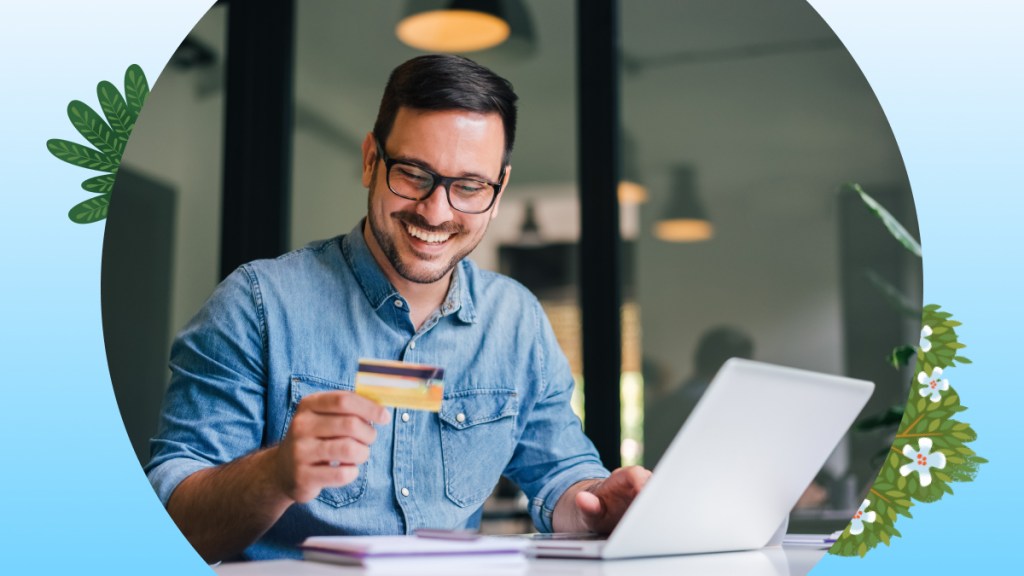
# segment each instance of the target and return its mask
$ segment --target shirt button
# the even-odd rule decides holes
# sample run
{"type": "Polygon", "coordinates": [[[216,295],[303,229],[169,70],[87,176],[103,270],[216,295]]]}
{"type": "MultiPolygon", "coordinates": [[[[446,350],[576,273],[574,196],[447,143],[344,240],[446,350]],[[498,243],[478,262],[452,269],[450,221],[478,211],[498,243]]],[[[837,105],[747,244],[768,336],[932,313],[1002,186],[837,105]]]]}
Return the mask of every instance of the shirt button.
{"type": "Polygon", "coordinates": [[[465,421],[466,417],[464,413],[460,413],[456,415],[456,418],[457,422],[461,423],[465,421]]]}
{"type": "Polygon", "coordinates": [[[409,347],[411,350],[415,350],[416,346],[416,344],[415,340],[414,340],[410,342],[409,347]]]}
{"type": "Polygon", "coordinates": [[[407,422],[410,420],[410,416],[409,413],[403,413],[401,416],[401,418],[403,422],[407,422]]]}
{"type": "Polygon", "coordinates": [[[394,299],[394,304],[397,308],[401,308],[403,307],[403,303],[402,300],[398,299],[396,299],[395,301],[394,299]]]}
{"type": "Polygon", "coordinates": [[[402,488],[401,490],[401,494],[406,497],[408,497],[410,493],[409,489],[407,488],[402,488]]]}

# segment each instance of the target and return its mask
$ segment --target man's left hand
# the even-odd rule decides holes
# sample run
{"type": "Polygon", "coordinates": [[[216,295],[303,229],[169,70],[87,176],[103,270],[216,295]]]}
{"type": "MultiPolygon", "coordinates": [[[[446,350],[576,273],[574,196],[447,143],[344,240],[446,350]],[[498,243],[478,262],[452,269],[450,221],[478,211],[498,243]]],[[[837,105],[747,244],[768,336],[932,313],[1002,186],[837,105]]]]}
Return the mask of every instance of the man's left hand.
{"type": "Polygon", "coordinates": [[[652,472],[638,465],[615,469],[610,476],[604,479],[595,481],[585,481],[573,486],[560,500],[556,509],[554,530],[559,531],[609,533],[613,530],[629,506],[648,480],[652,472]]]}

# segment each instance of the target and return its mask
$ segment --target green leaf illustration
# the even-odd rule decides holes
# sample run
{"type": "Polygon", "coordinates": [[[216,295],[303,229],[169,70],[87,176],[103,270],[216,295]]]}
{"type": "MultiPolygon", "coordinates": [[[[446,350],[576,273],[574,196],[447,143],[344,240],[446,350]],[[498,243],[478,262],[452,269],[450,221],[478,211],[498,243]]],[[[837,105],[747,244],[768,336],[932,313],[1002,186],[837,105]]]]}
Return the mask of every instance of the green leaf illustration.
{"type": "Polygon", "coordinates": [[[121,144],[122,148],[126,145],[134,124],[126,102],[124,98],[114,85],[106,81],[101,81],[97,87],[97,95],[103,111],[110,125],[121,144]]]}
{"type": "Polygon", "coordinates": [[[953,492],[952,483],[974,481],[981,464],[988,462],[965,445],[978,437],[969,424],[953,419],[955,415],[965,410],[954,387],[938,391],[938,401],[931,401],[933,391],[923,387],[917,380],[918,373],[932,374],[933,369],[954,366],[954,362],[969,363],[967,359],[953,354],[966,345],[959,342],[955,328],[961,324],[936,304],[923,307],[922,324],[931,328],[927,338],[930,345],[929,351],[919,350],[915,375],[910,388],[910,394],[896,435],[879,473],[866,498],[870,503],[868,510],[876,512],[870,523],[861,516],[862,533],[851,534],[852,523],[844,531],[830,550],[831,555],[862,556],[881,543],[889,545],[892,536],[900,536],[894,525],[900,516],[911,517],[910,509],[916,502],[934,502],[953,492]],[[920,462],[925,462],[929,479],[926,485],[922,485],[922,470],[920,462]],[[903,454],[905,446],[912,448],[913,459],[903,454]],[[931,457],[924,455],[927,445],[925,437],[933,444],[928,451],[931,457]],[[943,455],[945,462],[934,456],[939,453],[943,455]],[[923,389],[927,392],[923,397],[919,391],[923,389]]]}
{"type": "Polygon", "coordinates": [[[105,219],[107,215],[110,198],[110,194],[104,194],[104,195],[92,198],[76,205],[69,211],[68,215],[71,220],[76,223],[83,224],[93,223],[105,219]]]}
{"type": "Polygon", "coordinates": [[[82,224],[100,221],[106,218],[115,179],[127,142],[138,118],[139,113],[149,93],[149,85],[140,66],[132,64],[125,72],[125,97],[108,81],[100,81],[97,86],[97,95],[104,117],[82,101],[74,100],[68,105],[68,116],[74,126],[96,149],[62,139],[47,140],[47,148],[54,156],[73,165],[108,173],[82,181],[82,187],[85,191],[102,195],[79,203],[69,211],[68,216],[73,222],[82,224]]]}
{"type": "Polygon", "coordinates": [[[116,174],[105,174],[103,175],[85,180],[82,184],[82,188],[88,192],[99,193],[108,193],[112,192],[116,174]]]}
{"type": "Polygon", "coordinates": [[[848,185],[858,193],[868,208],[878,216],[889,231],[901,244],[916,256],[921,257],[922,253],[920,245],[895,217],[863,190],[859,184],[852,183],[848,185]]]}
{"type": "Polygon", "coordinates": [[[922,314],[922,324],[931,327],[932,334],[926,338],[932,345],[929,351],[919,350],[918,355],[919,370],[930,374],[934,367],[945,368],[955,366],[959,363],[967,364],[971,361],[957,352],[967,346],[959,342],[956,327],[961,324],[952,318],[950,313],[942,311],[938,305],[929,305],[924,308],[922,314]]]}
{"type": "Polygon", "coordinates": [[[75,128],[84,137],[100,151],[112,158],[119,158],[124,152],[123,146],[104,119],[90,107],[81,101],[75,100],[68,105],[68,116],[75,128]]]}
{"type": "Polygon", "coordinates": [[[141,68],[137,64],[133,64],[126,70],[124,83],[127,108],[131,118],[132,127],[137,120],[141,109],[149,93],[150,89],[146,78],[141,68]]]}
{"type": "Polygon", "coordinates": [[[847,556],[857,555],[862,556],[880,543],[889,544],[892,537],[901,537],[900,533],[893,524],[899,515],[909,516],[908,506],[912,503],[903,497],[899,491],[890,489],[884,494],[873,488],[866,498],[868,505],[865,511],[866,517],[862,516],[861,531],[858,535],[851,533],[852,525],[847,527],[837,541],[830,550],[831,554],[847,556]],[[873,512],[874,520],[870,519],[873,512]]]}
{"type": "Polygon", "coordinates": [[[73,165],[93,170],[109,172],[116,172],[119,164],[119,159],[115,159],[103,153],[76,143],[60,139],[52,139],[47,141],[47,148],[56,157],[73,165]]]}

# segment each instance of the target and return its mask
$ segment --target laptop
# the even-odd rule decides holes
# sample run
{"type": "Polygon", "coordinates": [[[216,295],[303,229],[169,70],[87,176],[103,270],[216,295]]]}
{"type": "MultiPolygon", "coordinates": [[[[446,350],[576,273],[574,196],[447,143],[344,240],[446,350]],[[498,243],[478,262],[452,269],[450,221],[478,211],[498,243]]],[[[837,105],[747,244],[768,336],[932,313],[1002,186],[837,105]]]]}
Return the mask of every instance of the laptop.
{"type": "Polygon", "coordinates": [[[542,535],[532,541],[527,552],[533,556],[613,559],[762,549],[784,527],[791,509],[831,454],[872,394],[875,385],[871,382],[734,358],[723,365],[653,471],[652,475],[610,536],[578,538],[564,534],[542,535]]]}

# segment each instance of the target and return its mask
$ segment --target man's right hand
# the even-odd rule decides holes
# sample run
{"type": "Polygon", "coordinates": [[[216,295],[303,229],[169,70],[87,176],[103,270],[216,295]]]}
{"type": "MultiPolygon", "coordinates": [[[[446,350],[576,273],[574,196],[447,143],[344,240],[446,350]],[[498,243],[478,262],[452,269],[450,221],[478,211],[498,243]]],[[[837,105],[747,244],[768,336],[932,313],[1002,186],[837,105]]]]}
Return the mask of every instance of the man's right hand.
{"type": "Polygon", "coordinates": [[[307,502],[315,498],[323,488],[344,486],[358,477],[358,466],[369,458],[370,446],[376,438],[374,423],[388,424],[391,417],[389,410],[351,392],[336,391],[312,394],[301,401],[283,440],[275,446],[254,452],[223,465],[202,469],[185,478],[172,493],[167,506],[168,511],[188,540],[208,563],[234,557],[264,534],[294,502],[307,502]]]}
{"type": "Polygon", "coordinates": [[[391,418],[390,411],[376,403],[351,392],[337,391],[311,394],[300,401],[284,439],[273,449],[277,483],[283,493],[295,502],[307,502],[315,498],[323,488],[344,486],[354,481],[358,475],[358,466],[369,458],[371,445],[377,436],[373,423],[388,424],[391,418]]]}

